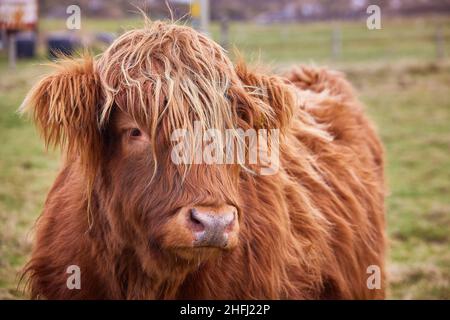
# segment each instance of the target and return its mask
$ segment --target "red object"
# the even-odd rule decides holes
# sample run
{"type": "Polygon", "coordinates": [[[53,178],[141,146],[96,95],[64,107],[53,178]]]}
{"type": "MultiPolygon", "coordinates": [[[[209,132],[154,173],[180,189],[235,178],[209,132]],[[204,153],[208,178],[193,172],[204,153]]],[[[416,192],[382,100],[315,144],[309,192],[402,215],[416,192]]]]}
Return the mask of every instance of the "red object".
{"type": "Polygon", "coordinates": [[[9,31],[34,30],[36,28],[38,19],[38,4],[36,0],[3,0],[0,4],[0,29],[3,29],[9,31]]]}

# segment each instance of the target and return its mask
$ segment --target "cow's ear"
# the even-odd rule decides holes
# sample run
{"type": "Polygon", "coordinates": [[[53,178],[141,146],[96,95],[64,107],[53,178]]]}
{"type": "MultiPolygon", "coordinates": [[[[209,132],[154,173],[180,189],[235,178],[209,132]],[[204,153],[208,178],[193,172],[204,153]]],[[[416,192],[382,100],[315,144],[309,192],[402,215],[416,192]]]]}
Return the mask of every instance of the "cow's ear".
{"type": "Polygon", "coordinates": [[[283,78],[275,75],[269,75],[263,72],[256,70],[250,70],[244,62],[240,59],[235,68],[236,72],[246,91],[250,96],[253,102],[257,99],[256,103],[248,103],[244,107],[251,113],[250,118],[253,118],[255,127],[277,128],[283,131],[290,125],[296,103],[295,92],[292,86],[287,83],[283,78]]]}
{"type": "Polygon", "coordinates": [[[98,114],[100,94],[100,81],[96,72],[93,57],[85,56],[81,59],[64,59],[54,64],[55,72],[45,77],[33,87],[20,107],[21,112],[25,112],[31,115],[44,138],[46,145],[60,147],[69,157],[80,156],[82,163],[95,161],[98,156],[100,144],[100,132],[98,124],[98,114]]]}

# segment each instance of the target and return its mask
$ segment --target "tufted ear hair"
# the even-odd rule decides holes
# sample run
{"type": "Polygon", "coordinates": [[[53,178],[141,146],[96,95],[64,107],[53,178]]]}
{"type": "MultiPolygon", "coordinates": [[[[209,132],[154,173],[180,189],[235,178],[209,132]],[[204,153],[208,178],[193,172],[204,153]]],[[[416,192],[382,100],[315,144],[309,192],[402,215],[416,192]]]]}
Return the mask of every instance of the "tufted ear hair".
{"type": "Polygon", "coordinates": [[[95,69],[93,57],[86,55],[79,60],[66,58],[54,64],[55,72],[45,77],[36,84],[27,95],[20,108],[21,113],[30,113],[43,137],[47,146],[60,147],[68,158],[72,159],[79,156],[83,167],[87,170],[98,162],[100,154],[99,150],[101,141],[101,136],[98,121],[98,114],[100,95],[100,81],[95,69]]]}
{"type": "Polygon", "coordinates": [[[261,72],[250,70],[244,62],[240,60],[235,67],[236,73],[244,86],[246,91],[253,97],[257,97],[262,103],[263,107],[255,108],[251,111],[256,119],[263,119],[255,122],[260,124],[263,120],[262,126],[268,128],[279,128],[282,132],[290,126],[296,105],[296,101],[295,92],[292,87],[281,77],[274,75],[268,75],[261,72]]]}

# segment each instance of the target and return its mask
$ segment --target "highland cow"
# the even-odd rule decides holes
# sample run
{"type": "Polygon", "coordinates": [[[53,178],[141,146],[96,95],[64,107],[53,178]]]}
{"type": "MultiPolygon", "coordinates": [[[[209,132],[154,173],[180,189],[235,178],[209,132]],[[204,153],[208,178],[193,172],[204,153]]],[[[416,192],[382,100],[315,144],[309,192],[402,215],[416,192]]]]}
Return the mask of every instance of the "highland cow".
{"type": "Polygon", "coordinates": [[[25,268],[31,298],[69,299],[363,299],[384,297],[384,267],[385,245],[384,216],[383,149],[372,125],[367,119],[350,85],[339,73],[311,67],[298,67],[281,76],[247,66],[240,58],[234,65],[219,45],[191,28],[163,22],[147,22],[144,28],[130,31],[120,36],[97,60],[85,54],[81,59],[66,59],[56,64],[56,71],[39,82],[26,97],[21,110],[31,114],[47,145],[60,147],[63,153],[63,166],[49,193],[36,228],[36,236],[31,258],[25,268]],[[279,129],[279,169],[272,175],[258,175],[259,164],[199,164],[173,163],[170,154],[174,145],[170,134],[180,128],[194,135],[194,122],[199,122],[204,130],[279,129]],[[80,268],[81,288],[69,288],[67,268],[74,265],[80,268]],[[381,289],[368,286],[369,266],[376,266],[380,269],[381,289]]]}

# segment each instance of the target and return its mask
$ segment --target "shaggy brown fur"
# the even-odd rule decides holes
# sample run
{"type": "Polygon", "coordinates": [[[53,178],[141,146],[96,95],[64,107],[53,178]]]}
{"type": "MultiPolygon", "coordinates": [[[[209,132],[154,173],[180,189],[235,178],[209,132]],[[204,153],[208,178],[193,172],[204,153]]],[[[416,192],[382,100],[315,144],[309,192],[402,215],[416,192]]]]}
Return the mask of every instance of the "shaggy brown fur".
{"type": "Polygon", "coordinates": [[[281,77],[248,69],[243,62],[233,65],[220,47],[208,38],[187,27],[154,21],[142,29],[130,31],[122,36],[96,61],[91,58],[61,61],[55,74],[46,77],[33,88],[23,104],[23,110],[31,112],[47,144],[61,146],[65,156],[64,164],[49,194],[37,226],[36,239],[31,259],[25,268],[32,298],[69,299],[129,299],[218,298],[253,299],[383,298],[384,294],[384,274],[381,289],[367,289],[367,266],[379,265],[383,274],[385,248],[384,223],[383,148],[350,86],[341,75],[322,69],[300,67],[281,77]],[[238,165],[204,165],[176,166],[170,160],[170,133],[177,128],[185,128],[192,132],[194,120],[199,120],[204,128],[279,128],[281,132],[280,169],[275,175],[266,176],[255,174],[238,165]],[[186,235],[173,224],[179,208],[200,205],[214,207],[229,204],[238,208],[240,229],[237,247],[224,249],[188,247],[186,235]],[[69,290],[66,286],[68,265],[79,265],[81,270],[81,290],[69,290]],[[137,127],[143,133],[131,134],[137,127]]]}

